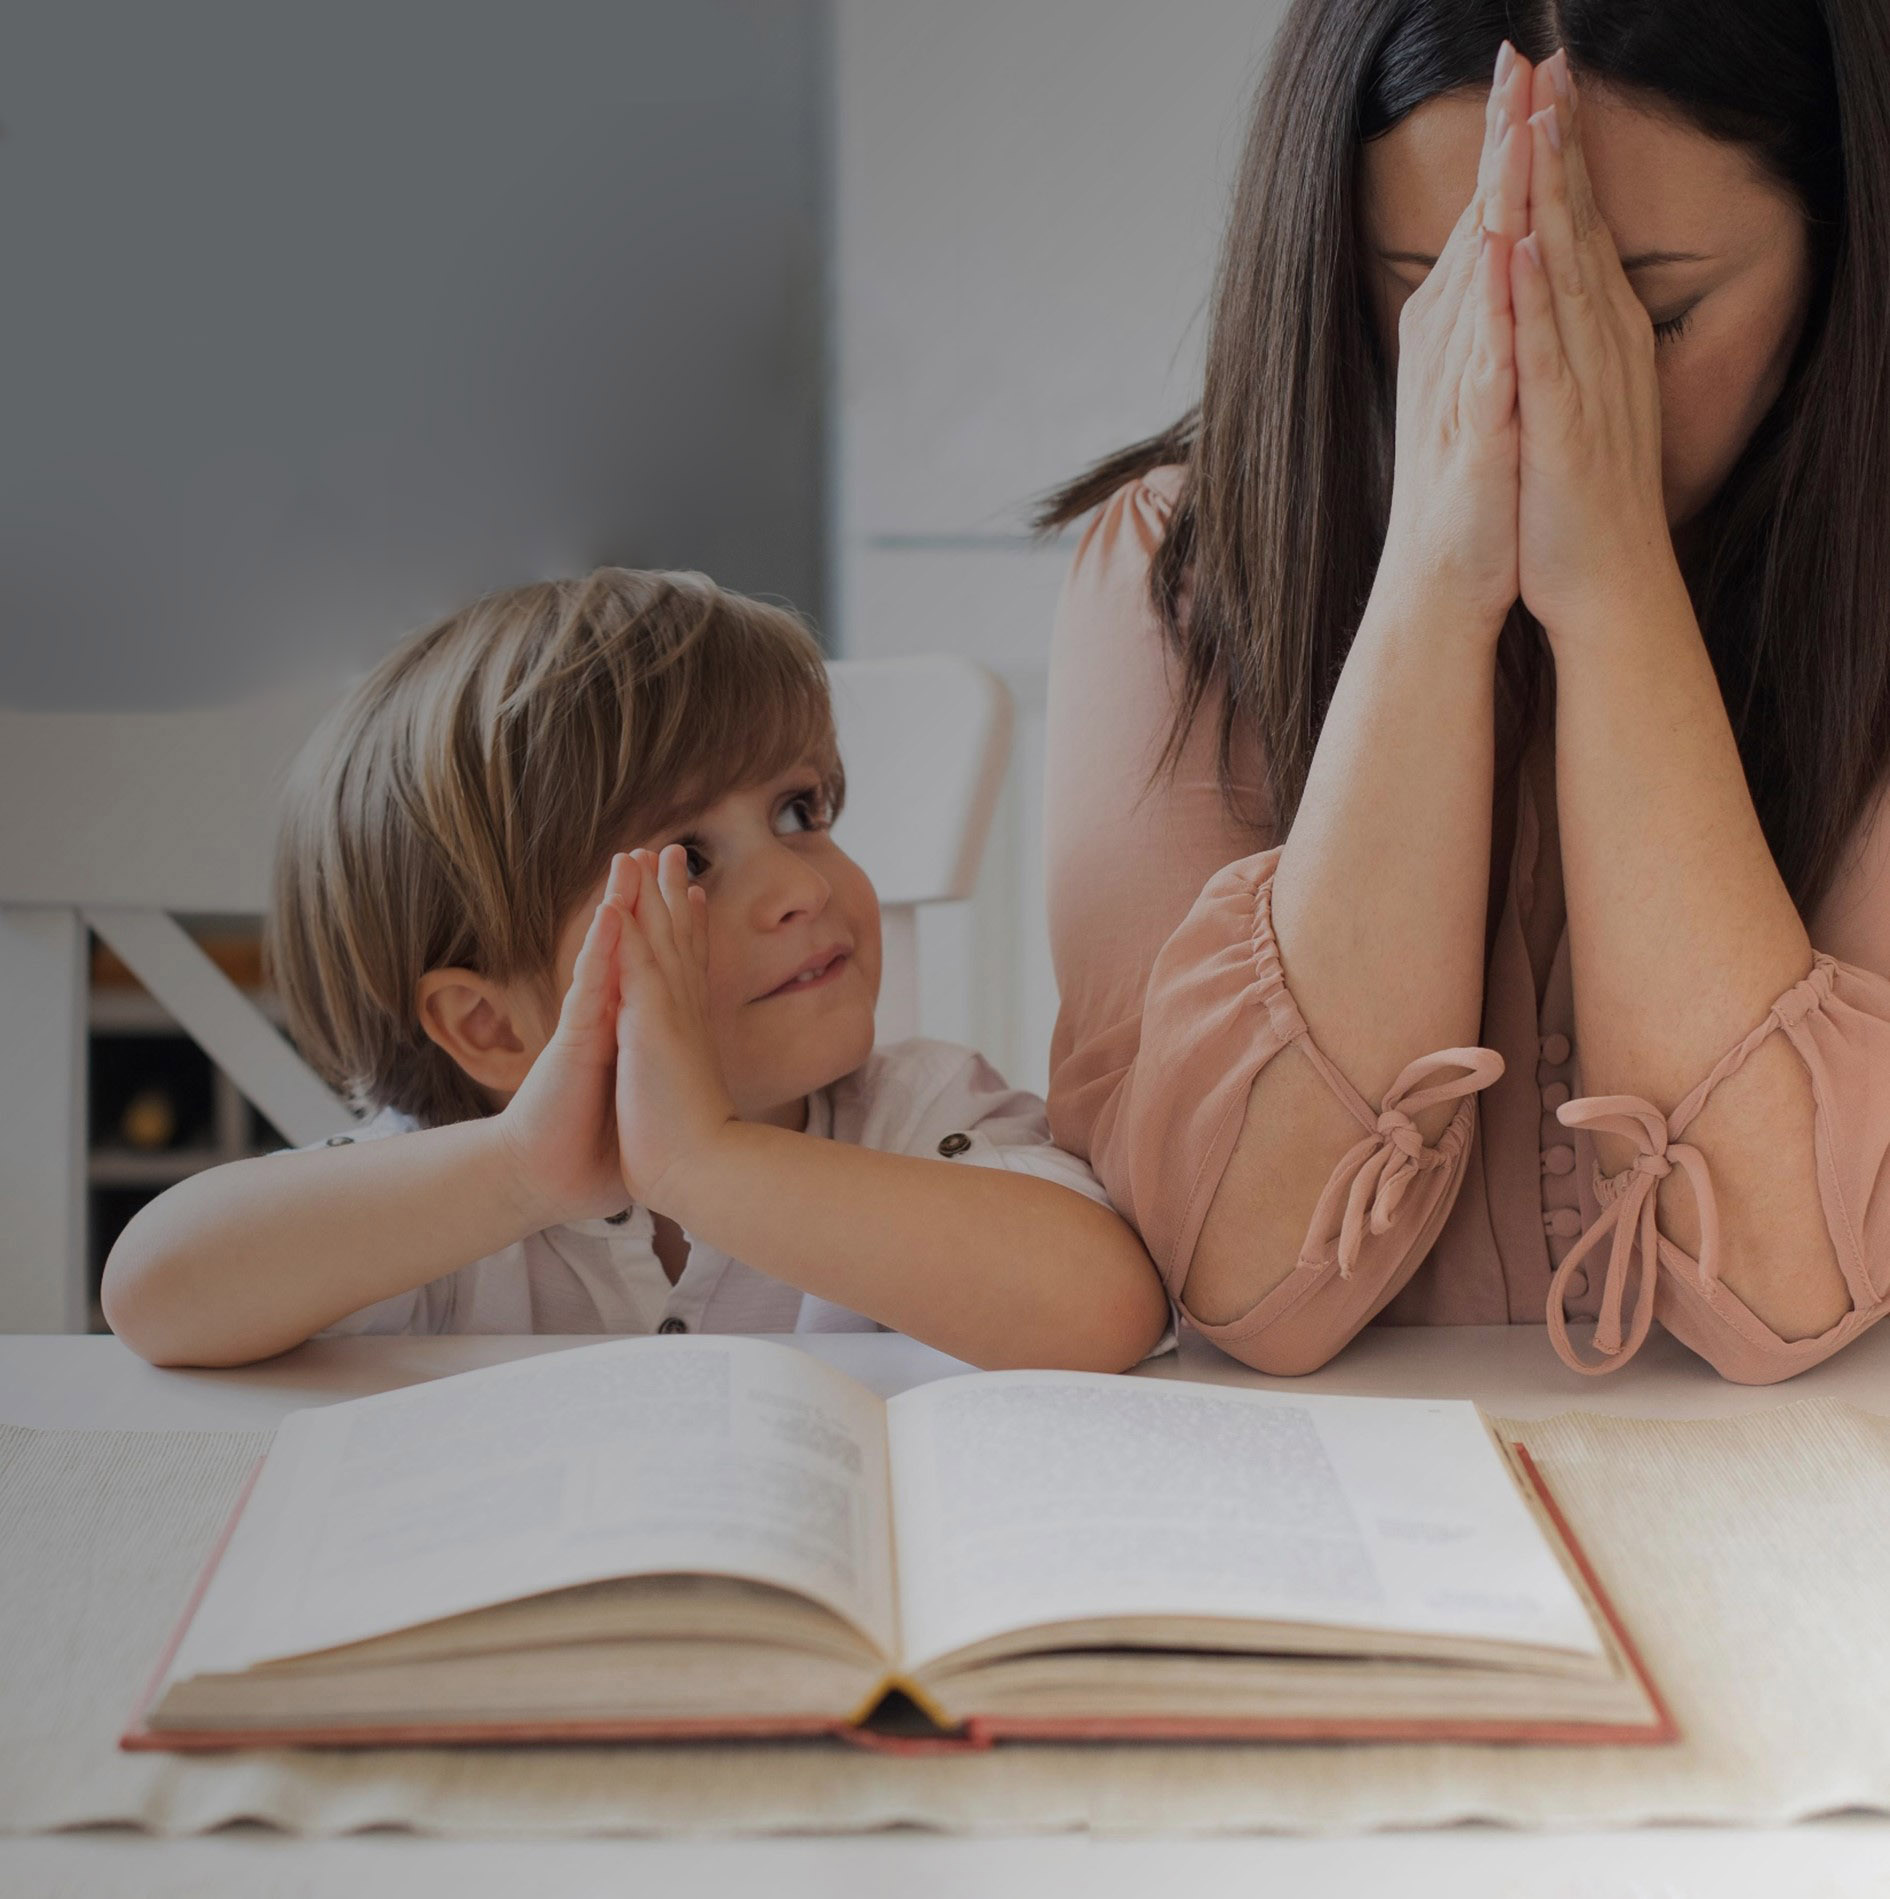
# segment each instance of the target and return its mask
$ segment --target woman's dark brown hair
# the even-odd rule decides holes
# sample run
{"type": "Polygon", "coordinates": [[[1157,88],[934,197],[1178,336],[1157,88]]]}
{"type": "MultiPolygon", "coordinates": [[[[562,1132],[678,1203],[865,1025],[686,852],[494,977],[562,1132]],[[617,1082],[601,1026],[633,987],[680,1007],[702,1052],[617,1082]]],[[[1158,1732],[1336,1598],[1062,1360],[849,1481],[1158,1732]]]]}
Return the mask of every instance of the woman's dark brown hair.
{"type": "MultiPolygon", "coordinates": [[[[1815,275],[1808,320],[1782,391],[1720,490],[1686,535],[1686,574],[1763,827],[1801,914],[1825,893],[1890,754],[1890,235],[1890,8],[1881,0],[1295,0],[1280,30],[1245,148],[1216,292],[1201,403],[1169,431],[1116,453],[1046,501],[1038,525],[1050,529],[1075,520],[1129,479],[1170,462],[1186,471],[1179,502],[1150,574],[1153,605],[1181,660],[1185,685],[1170,753],[1219,691],[1222,782],[1231,801],[1231,742],[1245,728],[1261,741],[1268,811],[1242,813],[1284,837],[1297,807],[1332,692],[1373,582],[1390,502],[1395,384],[1370,314],[1356,200],[1359,149],[1430,98],[1461,88],[1484,90],[1504,36],[1534,61],[1565,44],[1576,73],[1640,92],[1710,136],[1743,144],[1797,198],[1807,217],[1815,275]]],[[[1517,607],[1499,642],[1500,771],[1510,772],[1539,710],[1548,662],[1539,631],[1517,607]]]]}

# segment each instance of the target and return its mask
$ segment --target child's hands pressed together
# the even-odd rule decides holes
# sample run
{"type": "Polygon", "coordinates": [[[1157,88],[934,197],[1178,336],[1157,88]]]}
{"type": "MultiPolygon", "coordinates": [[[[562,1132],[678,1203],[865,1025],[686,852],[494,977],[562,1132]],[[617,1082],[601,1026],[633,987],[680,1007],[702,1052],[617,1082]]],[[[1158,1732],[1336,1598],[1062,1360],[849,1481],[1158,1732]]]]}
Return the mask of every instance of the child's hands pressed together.
{"type": "Polygon", "coordinates": [[[606,898],[596,907],[578,955],[554,1033],[494,1123],[521,1193],[541,1226],[608,1216],[621,1210],[629,1198],[618,1159],[612,1102],[617,1060],[618,943],[626,923],[622,912],[606,898]]]}
{"type": "Polygon", "coordinates": [[[685,1171],[701,1161],[737,1116],[713,1042],[707,989],[708,937],[705,891],[690,882],[686,849],[672,844],[659,854],[641,850],[614,858],[605,899],[620,915],[616,963],[620,999],[616,1019],[616,1129],[621,1176],[633,1198],[655,1211],[668,1212],[685,1171]]]}

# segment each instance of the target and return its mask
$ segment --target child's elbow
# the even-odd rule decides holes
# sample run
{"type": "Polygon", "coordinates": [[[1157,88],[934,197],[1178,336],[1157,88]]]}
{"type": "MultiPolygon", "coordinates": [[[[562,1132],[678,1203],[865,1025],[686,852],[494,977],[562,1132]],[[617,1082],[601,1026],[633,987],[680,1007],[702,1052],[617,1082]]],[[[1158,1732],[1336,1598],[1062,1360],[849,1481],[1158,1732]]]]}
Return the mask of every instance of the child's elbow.
{"type": "Polygon", "coordinates": [[[1126,1271],[1115,1284],[1097,1288],[1100,1295],[1086,1302],[1082,1315],[1068,1314],[1052,1330],[1040,1362],[1049,1368],[1106,1373],[1124,1373],[1141,1364],[1158,1346],[1170,1322],[1170,1308],[1158,1274],[1138,1243],[1134,1249],[1139,1270],[1126,1271]]]}
{"type": "Polygon", "coordinates": [[[259,1354],[227,1350],[228,1342],[208,1337],[180,1284],[185,1262],[172,1258],[157,1236],[135,1216],[115,1244],[105,1264],[99,1297],[103,1315],[114,1336],[140,1356],[158,1367],[224,1367],[248,1362],[259,1354]]]}
{"type": "Polygon", "coordinates": [[[156,1366],[182,1363],[158,1316],[162,1301],[152,1298],[142,1259],[126,1257],[127,1250],[122,1239],[107,1259],[100,1288],[100,1305],[108,1328],[123,1344],[156,1366]]]}
{"type": "Polygon", "coordinates": [[[1108,1354],[1110,1363],[1099,1365],[1096,1369],[1116,1372],[1129,1372],[1144,1362],[1160,1344],[1171,1323],[1169,1303],[1159,1281],[1155,1278],[1147,1288],[1138,1288],[1137,1295],[1112,1329],[1108,1354]]]}

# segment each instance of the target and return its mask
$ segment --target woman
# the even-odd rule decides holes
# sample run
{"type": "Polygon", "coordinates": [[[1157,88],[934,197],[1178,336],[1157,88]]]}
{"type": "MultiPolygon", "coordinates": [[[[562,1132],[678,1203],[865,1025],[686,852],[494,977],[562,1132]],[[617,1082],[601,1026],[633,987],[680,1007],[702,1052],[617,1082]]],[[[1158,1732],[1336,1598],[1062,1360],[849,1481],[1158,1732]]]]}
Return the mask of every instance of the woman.
{"type": "Polygon", "coordinates": [[[1094,509],[1060,606],[1052,663],[1048,831],[1061,1011],[1052,1061],[1052,1129],[1093,1162],[1201,1330],[1264,1371],[1314,1369],[1368,1323],[1540,1322],[1568,1363],[1603,1372],[1627,1362],[1655,1318],[1731,1379],[1773,1381],[1835,1352],[1885,1311],[1890,1251],[1890,439],[1890,21],[1875,0],[1296,0],[1281,30],[1244,159],[1197,411],[1057,495],[1047,525],[1094,509]],[[1567,1319],[1597,1321],[1589,1357],[1569,1343],[1567,1319]]]}

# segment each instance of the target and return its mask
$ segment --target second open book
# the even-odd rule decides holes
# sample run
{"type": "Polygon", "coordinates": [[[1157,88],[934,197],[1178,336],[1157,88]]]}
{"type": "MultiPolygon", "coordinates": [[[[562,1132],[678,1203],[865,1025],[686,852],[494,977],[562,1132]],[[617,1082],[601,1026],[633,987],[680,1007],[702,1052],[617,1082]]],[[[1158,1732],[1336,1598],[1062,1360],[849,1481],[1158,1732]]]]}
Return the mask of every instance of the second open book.
{"type": "Polygon", "coordinates": [[[125,1744],[138,1747],[816,1733],[954,1738],[1461,1738],[1631,1741],[1673,1738],[1664,1710],[1533,1471],[1494,1439],[1474,1405],[1231,1389],[1159,1379],[1023,1372],[950,1376],[885,1399],[797,1349],[748,1338],[660,1337],[561,1351],[291,1416],[278,1431],[125,1744]]]}

